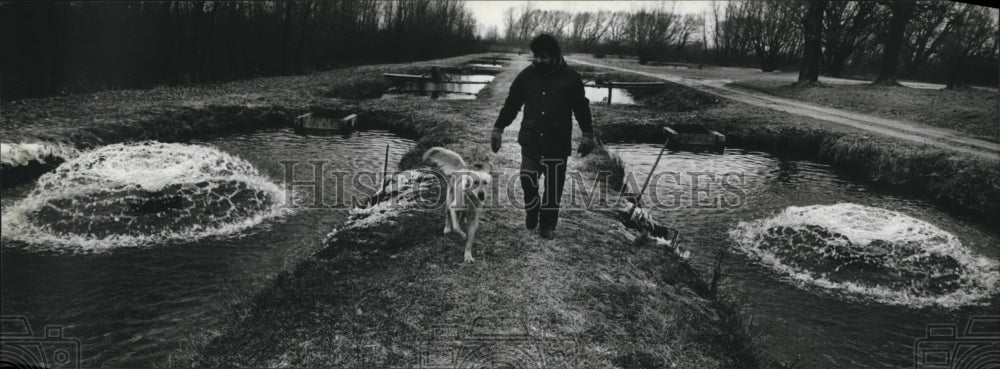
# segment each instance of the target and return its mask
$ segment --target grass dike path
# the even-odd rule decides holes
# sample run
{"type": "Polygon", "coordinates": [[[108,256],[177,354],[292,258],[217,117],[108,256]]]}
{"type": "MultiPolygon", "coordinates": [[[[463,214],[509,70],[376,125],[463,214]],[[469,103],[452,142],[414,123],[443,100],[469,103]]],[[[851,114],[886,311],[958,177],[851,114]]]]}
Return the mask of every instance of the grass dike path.
{"type": "MultiPolygon", "coordinates": [[[[236,303],[229,324],[189,359],[195,366],[276,367],[492,367],[505,366],[554,367],[758,367],[766,364],[753,346],[748,324],[741,316],[737,303],[724,297],[709,281],[669,248],[624,226],[611,212],[581,209],[564,209],[555,240],[545,240],[523,226],[523,211],[511,205],[487,208],[474,248],[475,263],[462,263],[462,239],[442,233],[444,209],[413,206],[415,196],[441,194],[425,166],[415,157],[432,145],[442,145],[461,153],[469,163],[481,162],[497,173],[516,173],[521,158],[516,140],[517,124],[506,129],[503,148],[497,155],[489,151],[488,134],[513,78],[528,62],[516,57],[474,101],[419,101],[411,106],[415,113],[405,120],[422,137],[414,153],[400,163],[405,172],[372,208],[354,211],[349,222],[330,235],[321,252],[278,276],[260,292],[236,303]]],[[[594,183],[610,157],[602,151],[585,158],[571,157],[569,171],[578,171],[586,183],[594,183]]],[[[567,189],[563,203],[583,202],[567,189]]],[[[504,190],[519,199],[520,188],[511,184],[504,190]]],[[[613,203],[615,192],[604,189],[613,203]]]]}
{"type": "MultiPolygon", "coordinates": [[[[698,271],[664,245],[622,225],[611,210],[565,209],[555,240],[543,240],[523,227],[523,211],[511,205],[488,208],[473,251],[476,263],[462,263],[462,239],[441,234],[444,210],[413,205],[417,197],[441,195],[420,155],[430,147],[443,146],[459,152],[469,163],[484,163],[492,172],[511,174],[519,167],[518,122],[506,130],[501,153],[489,151],[488,134],[514,77],[528,62],[516,56],[476,100],[376,99],[388,86],[381,73],[423,73],[431,65],[459,66],[482,54],[414,63],[361,66],[297,76],[273,77],[210,85],[96,92],[92,94],[4,102],[0,119],[0,138],[21,150],[16,157],[5,151],[2,172],[5,182],[11,173],[42,173],[30,158],[44,158],[48,167],[58,162],[50,159],[113,143],[153,139],[169,142],[224,131],[290,126],[297,115],[311,111],[358,114],[372,128],[383,128],[418,140],[398,165],[404,172],[370,208],[353,211],[347,224],[333,224],[321,251],[233,303],[228,323],[220,330],[209,330],[158,366],[295,367],[537,366],[542,367],[776,367],[755,347],[748,319],[740,313],[740,305],[715,288],[713,271],[698,271]]],[[[609,106],[592,103],[597,135],[605,141],[662,142],[662,125],[695,122],[725,133],[731,146],[813,158],[895,190],[901,190],[995,222],[1000,212],[1000,169],[995,160],[909,142],[812,118],[712,97],[675,84],[656,96],[640,96],[643,106],[609,106]]],[[[579,173],[578,183],[598,183],[599,170],[622,170],[621,163],[600,149],[586,158],[571,157],[569,173],[579,173]]],[[[520,186],[501,177],[500,190],[519,199],[520,186]]],[[[581,203],[588,194],[570,191],[568,183],[564,203],[581,203]]],[[[600,188],[610,204],[618,201],[615,188],[600,188]]],[[[582,73],[608,73],[606,69],[578,67],[582,73]]]]}

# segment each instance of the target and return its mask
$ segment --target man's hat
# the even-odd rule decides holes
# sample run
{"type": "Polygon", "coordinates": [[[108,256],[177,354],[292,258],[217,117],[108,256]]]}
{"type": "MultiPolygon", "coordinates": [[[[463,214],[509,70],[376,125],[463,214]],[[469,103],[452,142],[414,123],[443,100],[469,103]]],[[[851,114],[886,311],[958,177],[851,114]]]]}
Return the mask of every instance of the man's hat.
{"type": "Polygon", "coordinates": [[[561,50],[557,40],[549,34],[542,34],[535,37],[530,44],[530,48],[534,54],[547,54],[552,57],[557,57],[561,56],[561,50]]]}

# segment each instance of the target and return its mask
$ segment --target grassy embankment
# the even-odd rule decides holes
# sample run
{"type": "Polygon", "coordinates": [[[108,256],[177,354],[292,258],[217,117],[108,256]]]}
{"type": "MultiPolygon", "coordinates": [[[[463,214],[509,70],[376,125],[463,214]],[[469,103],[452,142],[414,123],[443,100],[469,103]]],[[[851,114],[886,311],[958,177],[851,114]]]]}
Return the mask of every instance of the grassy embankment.
{"type": "Polygon", "coordinates": [[[868,84],[825,84],[813,87],[797,87],[785,81],[748,79],[731,83],[730,85],[766,93],[772,95],[872,115],[883,118],[905,120],[942,128],[952,129],[979,138],[996,142],[1000,141],[1000,106],[997,101],[1000,96],[996,90],[969,88],[957,90],[940,90],[896,87],[868,84]]]}
{"type": "MultiPolygon", "coordinates": [[[[65,142],[82,149],[118,142],[149,139],[178,140],[211,132],[252,129],[268,126],[288,126],[298,114],[315,109],[331,108],[341,110],[361,109],[367,100],[351,100],[378,97],[390,86],[381,73],[405,73],[425,70],[425,66],[440,64],[461,64],[473,57],[464,56],[428,62],[375,65],[296,76],[269,77],[225,83],[175,87],[164,86],[149,90],[111,90],[91,94],[4,101],[0,107],[4,113],[0,119],[0,130],[6,142],[65,142]]],[[[394,112],[407,112],[404,108],[394,112]]]]}
{"type": "MultiPolygon", "coordinates": [[[[193,341],[160,366],[198,364],[202,366],[312,366],[411,365],[420,360],[428,332],[441,323],[467,327],[476,322],[487,321],[486,333],[495,334],[521,329],[536,345],[517,352],[527,359],[545,359],[549,365],[619,367],[757,367],[764,361],[753,347],[748,323],[739,315],[738,304],[716,291],[715,284],[666,248],[625,228],[607,212],[564,209],[557,240],[542,240],[523,228],[523,214],[510,204],[488,209],[475,249],[477,263],[461,264],[460,239],[440,235],[441,210],[411,209],[393,223],[361,232],[344,231],[315,258],[310,258],[278,277],[268,286],[234,302],[231,319],[222,330],[192,333],[193,341]]],[[[461,153],[470,162],[485,162],[495,171],[515,174],[519,161],[514,129],[508,129],[500,156],[488,151],[487,133],[517,68],[509,68],[474,101],[368,100],[386,87],[381,72],[407,72],[432,64],[462,64],[469,56],[416,64],[367,66],[301,76],[266,78],[217,85],[161,88],[145,91],[110,91],[87,95],[5,102],[0,131],[9,142],[61,141],[83,149],[116,142],[152,139],[171,141],[213,132],[289,125],[297,114],[318,109],[360,113],[369,123],[417,138],[419,144],[401,160],[400,168],[420,168],[420,155],[429,146],[444,145],[461,153]]],[[[611,159],[602,150],[585,160],[571,159],[571,170],[581,170],[584,183],[593,183],[599,175],[590,169],[604,168],[611,159]]],[[[509,344],[495,344],[471,360],[511,360],[509,344]]],[[[616,114],[618,107],[594,107],[599,123],[616,114]]],[[[439,351],[461,350],[453,345],[432,347],[439,351]]],[[[518,188],[506,188],[514,198],[521,193],[518,188]]],[[[581,198],[563,198],[567,202],[582,202],[581,198]]]]}
{"type": "MultiPolygon", "coordinates": [[[[792,155],[830,164],[844,172],[880,187],[926,199],[964,215],[978,217],[987,224],[995,224],[1000,218],[1000,163],[970,154],[959,153],[886,137],[817,119],[729,101],[710,107],[686,104],[683,99],[675,99],[674,107],[667,111],[688,112],[679,114],[656,114],[638,107],[621,108],[599,125],[600,135],[605,141],[631,141],[660,142],[665,138],[660,126],[677,123],[697,123],[726,134],[729,146],[765,151],[777,154],[792,155]]],[[[847,96],[858,90],[871,90],[865,96],[870,104],[894,109],[900,115],[886,116],[893,119],[910,120],[951,128],[972,134],[989,131],[990,121],[996,126],[997,97],[995,92],[972,89],[959,91],[925,90],[911,88],[845,85],[832,87],[775,87],[790,95],[805,96],[821,96],[828,92],[835,96],[843,96],[846,101],[857,101],[862,99],[847,96]],[[965,123],[947,123],[961,121],[966,111],[977,112],[965,123]],[[883,102],[880,96],[885,94],[894,95],[883,102]],[[909,104],[908,98],[918,102],[909,104]]],[[[675,69],[639,66],[633,62],[619,61],[617,66],[626,66],[648,72],[675,73],[675,69]]],[[[703,78],[712,78],[710,67],[705,69],[676,72],[703,78]]],[[[699,92],[679,86],[672,86],[693,95],[699,92]]],[[[631,74],[629,80],[653,80],[631,74]]],[[[731,76],[732,70],[721,68],[723,75],[731,76]]],[[[770,78],[766,84],[783,84],[770,78]]],[[[828,98],[812,102],[820,103],[828,98]]]]}
{"type": "Polygon", "coordinates": [[[804,87],[795,86],[797,72],[776,72],[766,73],[754,68],[709,66],[684,68],[641,66],[634,60],[610,58],[597,60],[580,54],[573,57],[619,67],[625,67],[650,72],[659,72],[694,79],[727,81],[729,86],[767,93],[772,95],[884,118],[908,121],[935,127],[946,128],[969,134],[985,140],[1000,141],[1000,95],[996,89],[968,87],[956,91],[941,89],[877,86],[862,80],[840,79],[821,77],[828,82],[816,86],[804,87]]]}
{"type": "MultiPolygon", "coordinates": [[[[234,317],[218,337],[200,351],[195,361],[200,365],[291,366],[401,366],[440,361],[446,353],[480,348],[465,359],[491,365],[512,364],[543,360],[546,365],[568,367],[717,367],[722,366],[757,367],[762,360],[753,348],[747,323],[742,319],[736,304],[722,295],[689,264],[650,239],[637,237],[605,212],[565,209],[556,240],[543,240],[523,228],[523,214],[515,207],[502,203],[488,210],[474,252],[478,262],[461,264],[460,240],[440,234],[441,210],[411,209],[389,224],[361,230],[345,229],[314,258],[307,260],[256,295],[236,304],[234,317]],[[426,345],[434,326],[443,324],[490,335],[510,333],[526,335],[505,343],[473,341],[454,342],[454,334],[426,345]]],[[[439,138],[420,137],[421,143],[433,140],[460,152],[468,161],[487,163],[495,172],[515,174],[519,161],[514,129],[506,132],[505,145],[498,156],[488,152],[488,130],[518,68],[509,68],[481,93],[479,101],[422,102],[412,108],[435,113],[413,119],[419,127],[436,127],[439,138]]],[[[599,154],[585,160],[572,160],[570,170],[599,167],[608,156],[599,154]]],[[[598,174],[583,170],[583,181],[592,184],[598,174]]],[[[519,197],[520,189],[501,186],[501,192],[519,197]]],[[[417,168],[421,163],[404,159],[401,168],[417,168]]],[[[597,107],[594,114],[609,114],[609,110],[597,107]]]]}

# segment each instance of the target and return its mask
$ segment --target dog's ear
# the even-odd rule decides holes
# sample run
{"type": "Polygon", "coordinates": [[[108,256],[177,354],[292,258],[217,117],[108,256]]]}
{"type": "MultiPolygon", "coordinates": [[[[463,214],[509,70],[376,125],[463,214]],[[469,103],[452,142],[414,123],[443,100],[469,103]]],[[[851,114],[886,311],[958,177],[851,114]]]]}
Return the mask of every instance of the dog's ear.
{"type": "Polygon", "coordinates": [[[492,173],[494,169],[492,164],[490,163],[482,164],[484,163],[477,163],[473,164],[473,166],[476,171],[478,171],[486,173],[492,173]]]}

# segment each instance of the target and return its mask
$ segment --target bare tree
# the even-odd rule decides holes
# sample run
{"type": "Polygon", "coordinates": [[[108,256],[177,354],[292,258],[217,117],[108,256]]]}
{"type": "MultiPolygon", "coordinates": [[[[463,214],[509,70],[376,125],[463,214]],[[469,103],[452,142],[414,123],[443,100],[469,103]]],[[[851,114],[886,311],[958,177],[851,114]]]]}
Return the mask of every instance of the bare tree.
{"type": "Polygon", "coordinates": [[[713,0],[711,9],[712,21],[712,39],[713,48],[717,53],[724,54],[726,45],[723,39],[726,31],[723,27],[723,22],[725,22],[724,15],[721,14],[722,10],[717,0],[713,0]]]}
{"type": "Polygon", "coordinates": [[[0,95],[7,99],[51,94],[59,91],[80,92],[113,86],[130,87],[149,87],[163,83],[192,83],[301,72],[340,65],[438,57],[470,52],[475,49],[475,21],[460,1],[440,0],[389,1],[383,0],[322,1],[303,0],[290,2],[229,1],[97,2],[0,2],[0,42],[5,50],[18,50],[4,55],[4,69],[18,72],[0,74],[0,95]],[[381,43],[388,47],[365,47],[381,43]]]}
{"type": "Polygon", "coordinates": [[[583,35],[593,19],[593,13],[589,12],[580,12],[573,15],[570,27],[569,39],[572,46],[582,45],[583,35]]]}
{"type": "Polygon", "coordinates": [[[625,12],[615,12],[610,15],[608,26],[608,31],[606,37],[611,49],[615,50],[619,50],[623,44],[628,40],[628,33],[629,14],[625,12]]]}
{"type": "Polygon", "coordinates": [[[638,64],[645,64],[658,55],[670,41],[675,31],[675,22],[678,17],[671,11],[658,9],[644,10],[632,14],[629,18],[626,30],[627,37],[638,56],[638,64]]]}
{"type": "Polygon", "coordinates": [[[739,7],[743,7],[745,18],[738,30],[748,37],[751,45],[757,57],[760,69],[765,72],[770,72],[775,70],[795,53],[800,41],[800,33],[796,31],[796,23],[793,8],[787,2],[779,0],[760,0],[739,3],[739,7]]]}
{"type": "Polygon", "coordinates": [[[536,28],[538,32],[548,34],[559,39],[564,38],[567,29],[572,19],[572,15],[565,11],[538,11],[536,19],[538,24],[536,28]]]}
{"type": "Polygon", "coordinates": [[[935,0],[915,3],[914,16],[906,28],[904,39],[902,60],[905,74],[912,75],[921,67],[927,63],[931,56],[938,52],[942,42],[953,29],[961,10],[956,2],[935,0]]]}
{"type": "Polygon", "coordinates": [[[570,25],[570,32],[569,36],[571,47],[585,51],[591,51],[608,32],[609,30],[612,18],[612,13],[605,11],[597,12],[582,12],[574,14],[570,25]]]}
{"type": "Polygon", "coordinates": [[[997,21],[996,14],[992,9],[970,4],[963,4],[959,6],[958,13],[954,20],[954,31],[945,35],[941,53],[942,59],[949,69],[948,89],[956,89],[963,86],[962,73],[970,58],[983,56],[995,58],[997,51],[997,21]]]}
{"type": "Polygon", "coordinates": [[[702,35],[701,39],[702,43],[702,51],[700,56],[698,59],[698,69],[702,68],[704,64],[708,62],[710,57],[709,48],[709,40],[708,32],[709,24],[708,11],[703,11],[701,16],[702,20],[702,25],[701,29],[702,35]]]}
{"type": "Polygon", "coordinates": [[[916,7],[916,3],[912,2],[890,2],[888,5],[892,14],[887,31],[884,37],[885,44],[881,66],[879,74],[873,83],[887,85],[898,85],[897,78],[899,59],[905,28],[912,16],[916,7]]]}
{"type": "Polygon", "coordinates": [[[747,21],[746,8],[735,2],[729,2],[723,7],[714,0],[712,4],[713,44],[717,60],[727,64],[735,61],[739,62],[746,58],[751,48],[749,38],[743,30],[747,21]]]}
{"type": "Polygon", "coordinates": [[[589,23],[589,27],[586,28],[583,35],[583,44],[589,47],[598,43],[609,31],[612,18],[612,13],[608,11],[599,11],[593,16],[593,20],[589,23]]]}
{"type": "Polygon", "coordinates": [[[873,38],[880,15],[876,3],[867,1],[833,1],[828,3],[825,9],[823,39],[823,68],[825,73],[835,77],[839,77],[847,60],[867,41],[873,38]]]}
{"type": "Polygon", "coordinates": [[[522,5],[518,23],[518,41],[523,42],[529,39],[533,36],[537,29],[539,24],[538,20],[540,11],[535,9],[533,4],[530,1],[522,5]]]}
{"type": "Polygon", "coordinates": [[[802,18],[802,26],[804,42],[803,49],[803,55],[797,83],[801,85],[817,84],[822,56],[823,15],[826,5],[826,1],[811,1],[806,6],[805,14],[802,18]]]}
{"type": "Polygon", "coordinates": [[[505,29],[504,38],[508,43],[518,41],[514,39],[518,36],[518,18],[516,15],[514,7],[509,7],[504,11],[503,16],[504,25],[505,29]]]}
{"type": "Polygon", "coordinates": [[[677,45],[678,52],[681,52],[690,40],[692,36],[704,28],[704,20],[702,16],[695,14],[686,14],[681,19],[675,32],[675,42],[677,45]]]}
{"type": "Polygon", "coordinates": [[[303,46],[307,37],[308,37],[311,20],[313,13],[314,3],[311,1],[305,1],[301,7],[301,16],[299,24],[300,28],[299,36],[295,50],[292,54],[295,73],[303,73],[303,68],[301,58],[303,46]]]}

